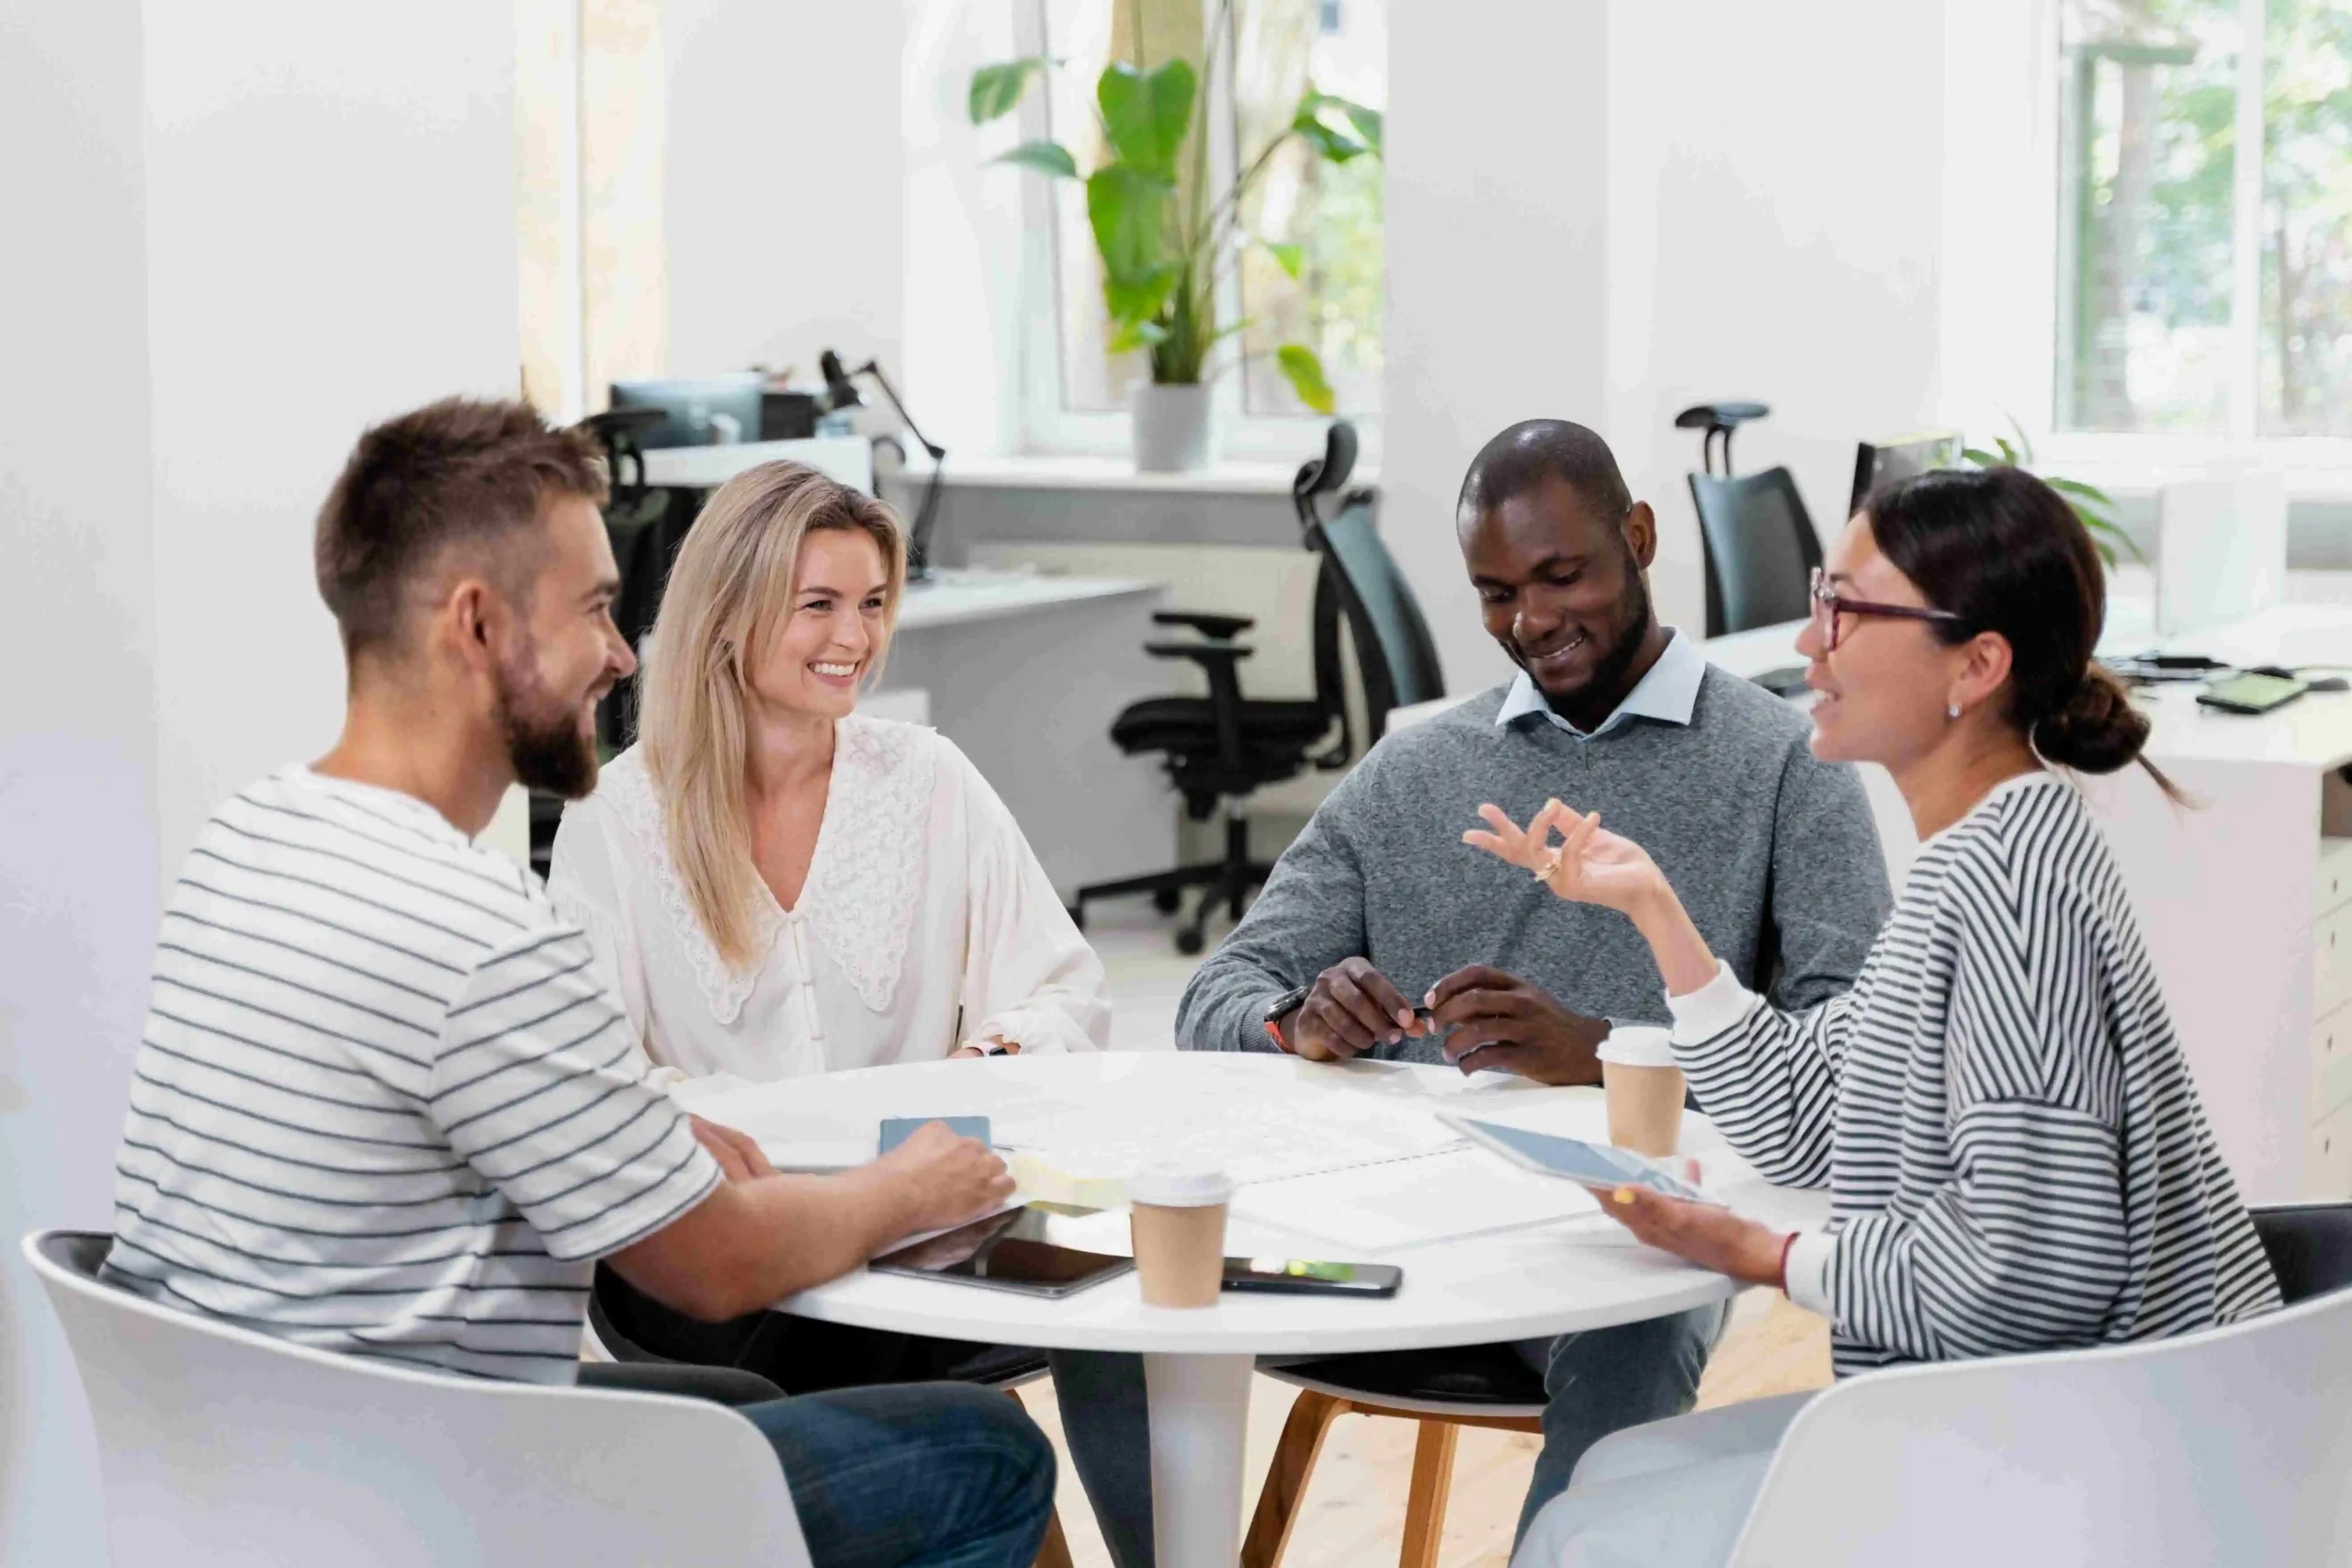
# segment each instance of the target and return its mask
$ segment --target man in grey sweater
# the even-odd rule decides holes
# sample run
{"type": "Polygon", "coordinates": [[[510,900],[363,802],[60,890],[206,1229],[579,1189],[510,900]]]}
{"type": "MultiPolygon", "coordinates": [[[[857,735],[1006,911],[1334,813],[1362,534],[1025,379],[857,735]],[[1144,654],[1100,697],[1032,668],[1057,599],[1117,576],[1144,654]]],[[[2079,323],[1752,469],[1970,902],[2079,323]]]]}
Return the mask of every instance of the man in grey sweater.
{"type": "MultiPolygon", "coordinates": [[[[1461,493],[1457,533],[1488,631],[1521,671],[1515,680],[1380,741],[1334,790],[1277,865],[1247,918],[1196,973],[1179,1005],[1177,1043],[1188,1050],[1286,1050],[1316,1061],[1366,1055],[1499,1069],[1555,1085],[1599,1082],[1598,1046],[1614,1023],[1668,1021],[1654,964],[1632,926],[1610,911],[1553,898],[1538,882],[1461,843],[1486,802],[1521,820],[1556,796],[1649,848],[1708,941],[1747,984],[1787,1009],[1811,1006],[1849,988],[1891,904],[1883,857],[1859,777],[1811,757],[1805,716],[1756,685],[1708,665],[1692,640],[1657,622],[1644,577],[1657,548],[1653,509],[1632,500],[1608,447],[1594,432],[1562,421],[1528,421],[1504,431],[1474,459],[1461,493]]],[[[1514,1347],[1544,1377],[1551,1403],[1521,1526],[1566,1484],[1578,1457],[1609,1431],[1686,1412],[1724,1316],[1719,1307],[1514,1347]]],[[[1057,1358],[1057,1380],[1080,1470],[1121,1568],[1148,1563],[1148,1482],[1136,1485],[1115,1428],[1141,1429],[1141,1373],[1124,1357],[1057,1358]]]]}

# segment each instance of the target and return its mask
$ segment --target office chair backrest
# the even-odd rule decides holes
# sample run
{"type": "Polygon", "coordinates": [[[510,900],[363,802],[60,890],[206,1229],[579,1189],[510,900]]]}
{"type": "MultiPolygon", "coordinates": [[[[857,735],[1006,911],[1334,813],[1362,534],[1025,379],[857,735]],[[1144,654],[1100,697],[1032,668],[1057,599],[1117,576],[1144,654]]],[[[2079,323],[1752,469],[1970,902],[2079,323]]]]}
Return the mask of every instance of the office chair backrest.
{"type": "Polygon", "coordinates": [[[1810,572],[1823,561],[1822,548],[1790,472],[1783,467],[1751,475],[1725,478],[1695,473],[1687,476],[1702,527],[1706,567],[1707,635],[1714,636],[1804,618],[1809,612],[1810,572]]]}
{"type": "Polygon", "coordinates": [[[2285,1300],[2290,1303],[2352,1286],[2352,1202],[2336,1201],[2278,1205],[2252,1210],[2251,1218],[2267,1252],[2285,1300]]]}
{"type": "Polygon", "coordinates": [[[752,1425],[729,1410],[688,1399],[469,1380],[314,1349],[151,1303],[97,1280],[107,1235],[51,1231],[26,1237],[23,1249],[62,1319],[95,1420],[112,1561],[119,1568],[223,1568],[255,1563],[478,1564],[492,1568],[537,1562],[612,1566],[682,1562],[733,1568],[807,1568],[809,1559],[775,1451],[752,1425]]]}
{"type": "Polygon", "coordinates": [[[2352,1562],[2352,1292],[2337,1292],[2220,1329],[2120,1346],[1905,1368],[1842,1381],[1804,1406],[1781,1442],[1731,1562],[1739,1568],[1801,1562],[1825,1568],[1902,1562],[1908,1568],[1975,1568],[2002,1563],[2130,1563],[2134,1568],[2199,1568],[2221,1563],[2312,1568],[2352,1562]]]}
{"type": "MultiPolygon", "coordinates": [[[[1336,517],[1309,525],[1307,542],[1325,560],[1317,594],[1320,607],[1328,592],[1346,618],[1364,689],[1367,734],[1376,739],[1383,732],[1391,708],[1442,695],[1442,678],[1434,647],[1417,601],[1374,526],[1374,493],[1362,489],[1348,495],[1336,517]]],[[[1318,606],[1317,668],[1318,689],[1327,677],[1319,631],[1328,613],[1318,606]]],[[[1336,651],[1328,678],[1337,682],[1336,651]]]]}

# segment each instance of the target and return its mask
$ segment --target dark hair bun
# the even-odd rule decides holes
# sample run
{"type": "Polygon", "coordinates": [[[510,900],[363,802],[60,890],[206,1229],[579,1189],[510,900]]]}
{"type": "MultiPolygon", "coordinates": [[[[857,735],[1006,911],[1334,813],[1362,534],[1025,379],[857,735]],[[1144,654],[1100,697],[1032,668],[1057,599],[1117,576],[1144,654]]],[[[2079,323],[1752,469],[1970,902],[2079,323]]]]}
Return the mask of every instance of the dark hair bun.
{"type": "Polygon", "coordinates": [[[2034,727],[2031,738],[2034,747],[2047,761],[2086,773],[2102,774],[2114,772],[2139,758],[2152,728],[2148,716],[2132,705],[2126,691],[2111,673],[2095,663],[2088,666],[2072,695],[2034,727]]]}

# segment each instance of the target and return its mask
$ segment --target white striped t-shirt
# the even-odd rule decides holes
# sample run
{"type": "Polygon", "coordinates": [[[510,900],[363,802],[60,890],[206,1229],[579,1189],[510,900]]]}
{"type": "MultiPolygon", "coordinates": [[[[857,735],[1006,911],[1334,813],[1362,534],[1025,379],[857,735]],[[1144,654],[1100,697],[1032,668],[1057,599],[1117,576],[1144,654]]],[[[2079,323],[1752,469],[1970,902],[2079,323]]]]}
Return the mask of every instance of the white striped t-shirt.
{"type": "Polygon", "coordinates": [[[573,1377],[593,1261],[660,1229],[707,1195],[720,1172],[668,1099],[642,1083],[646,1064],[595,974],[585,937],[555,912],[534,876],[468,839],[417,798],[317,774],[298,764],[260,782],[228,802],[198,837],[165,910],[116,1175],[116,1237],[104,1272],[114,1284],[310,1345],[481,1375],[557,1383],[573,1377]]]}

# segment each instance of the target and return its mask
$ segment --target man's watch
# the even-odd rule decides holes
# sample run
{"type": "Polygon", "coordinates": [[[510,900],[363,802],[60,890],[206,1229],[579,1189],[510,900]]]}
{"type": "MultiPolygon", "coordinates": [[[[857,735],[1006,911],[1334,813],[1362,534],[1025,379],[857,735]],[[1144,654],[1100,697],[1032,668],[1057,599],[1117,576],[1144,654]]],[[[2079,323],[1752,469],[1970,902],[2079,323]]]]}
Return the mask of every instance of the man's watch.
{"type": "Polygon", "coordinates": [[[1280,1021],[1301,1006],[1312,992],[1312,985],[1299,987],[1278,997],[1266,1010],[1262,1017],[1263,1027],[1279,1050],[1289,1052],[1293,1048],[1281,1031],[1280,1021]]]}

